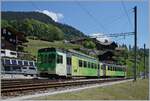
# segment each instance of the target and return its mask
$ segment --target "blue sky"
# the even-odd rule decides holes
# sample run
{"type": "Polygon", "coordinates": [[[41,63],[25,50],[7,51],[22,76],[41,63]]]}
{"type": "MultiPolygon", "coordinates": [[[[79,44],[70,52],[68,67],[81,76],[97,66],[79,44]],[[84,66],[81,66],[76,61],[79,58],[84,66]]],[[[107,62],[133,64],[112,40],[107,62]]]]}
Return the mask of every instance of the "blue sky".
{"type": "MultiPolygon", "coordinates": [[[[133,32],[134,30],[134,15],[132,7],[137,6],[138,10],[138,39],[137,43],[139,47],[143,47],[143,45],[145,42],[148,48],[149,33],[148,30],[148,0],[138,1],[123,1],[123,2],[118,0],[118,1],[90,1],[70,1],[72,2],[64,1],[22,1],[24,2],[14,1],[12,2],[8,1],[2,2],[1,9],[3,11],[41,11],[45,10],[49,12],[54,14],[54,20],[56,16],[58,22],[64,23],[72,26],[78,29],[87,35],[91,35],[94,33],[100,33],[109,34],[127,32],[133,32]]],[[[128,46],[129,44],[133,45],[134,43],[134,38],[133,36],[130,36],[126,37],[121,37],[111,39],[115,41],[120,44],[124,43],[128,46]]]]}

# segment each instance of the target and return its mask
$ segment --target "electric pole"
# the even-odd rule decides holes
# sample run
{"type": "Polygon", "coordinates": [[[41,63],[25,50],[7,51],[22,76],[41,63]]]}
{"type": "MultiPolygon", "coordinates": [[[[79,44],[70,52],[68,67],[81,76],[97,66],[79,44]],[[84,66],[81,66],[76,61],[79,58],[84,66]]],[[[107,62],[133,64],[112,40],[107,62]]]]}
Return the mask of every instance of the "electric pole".
{"type": "Polygon", "coordinates": [[[145,49],[146,45],[144,43],[144,79],[146,75],[146,72],[145,61],[146,50],[145,49]]]}
{"type": "Polygon", "coordinates": [[[135,55],[134,64],[135,62],[134,67],[134,81],[136,81],[136,71],[137,61],[136,57],[137,59],[137,7],[135,5],[134,10],[134,27],[135,25],[134,31],[135,35],[134,40],[134,51],[135,55]]]}

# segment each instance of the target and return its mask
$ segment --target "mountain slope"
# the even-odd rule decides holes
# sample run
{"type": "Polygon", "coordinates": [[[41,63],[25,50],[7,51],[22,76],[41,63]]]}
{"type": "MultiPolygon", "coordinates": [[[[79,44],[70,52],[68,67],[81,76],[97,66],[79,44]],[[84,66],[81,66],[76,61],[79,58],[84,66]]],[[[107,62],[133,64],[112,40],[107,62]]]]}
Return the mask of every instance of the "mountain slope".
{"type": "Polygon", "coordinates": [[[2,12],[1,15],[2,20],[12,21],[13,20],[18,20],[16,21],[20,22],[25,19],[32,19],[40,21],[46,24],[51,24],[58,27],[59,28],[64,32],[65,39],[74,39],[84,37],[85,37],[87,36],[83,34],[85,33],[83,33],[75,28],[74,28],[71,26],[64,24],[59,23],[54,21],[53,19],[46,15],[42,13],[38,12],[13,12],[7,11],[9,12],[2,12]]]}

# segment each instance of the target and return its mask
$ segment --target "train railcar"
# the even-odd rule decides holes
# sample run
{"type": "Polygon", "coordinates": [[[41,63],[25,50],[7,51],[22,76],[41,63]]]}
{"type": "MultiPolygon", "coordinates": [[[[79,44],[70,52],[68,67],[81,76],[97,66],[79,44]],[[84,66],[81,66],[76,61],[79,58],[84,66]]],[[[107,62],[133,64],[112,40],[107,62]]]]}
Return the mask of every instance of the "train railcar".
{"type": "Polygon", "coordinates": [[[95,58],[84,54],[73,50],[64,50],[53,48],[43,48],[38,51],[38,58],[37,63],[38,71],[41,77],[42,76],[59,77],[101,77],[99,76],[103,77],[118,76],[123,77],[125,73],[124,72],[126,71],[121,71],[123,67],[117,65],[113,65],[104,63],[101,63],[95,58]]]}
{"type": "Polygon", "coordinates": [[[55,76],[55,77],[58,76],[70,77],[77,76],[97,76],[98,74],[98,67],[99,61],[94,58],[89,56],[72,50],[66,51],[58,49],[52,48],[43,48],[45,49],[40,49],[38,52],[38,62],[37,60],[39,74],[42,76],[46,75],[55,76]]]}
{"type": "Polygon", "coordinates": [[[101,72],[100,74],[102,74],[99,76],[104,77],[125,77],[126,75],[126,67],[124,66],[112,64],[105,63],[101,63],[101,67],[100,65],[101,69],[100,68],[101,72]]]}
{"type": "Polygon", "coordinates": [[[19,59],[15,58],[2,57],[2,63],[1,64],[2,68],[1,71],[2,69],[2,74],[22,74],[26,76],[29,75],[33,76],[37,76],[37,67],[36,69],[35,62],[34,61],[24,60],[19,59]]]}

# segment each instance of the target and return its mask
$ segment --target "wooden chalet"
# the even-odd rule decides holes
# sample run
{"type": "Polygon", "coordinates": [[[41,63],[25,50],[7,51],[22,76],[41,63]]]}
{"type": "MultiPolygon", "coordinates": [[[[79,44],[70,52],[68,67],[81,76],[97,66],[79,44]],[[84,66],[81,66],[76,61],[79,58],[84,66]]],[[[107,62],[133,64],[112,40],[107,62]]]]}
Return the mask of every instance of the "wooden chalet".
{"type": "Polygon", "coordinates": [[[21,32],[19,32],[14,29],[8,27],[6,28],[1,28],[1,48],[3,49],[7,49],[15,51],[23,51],[23,47],[26,46],[22,44],[28,41],[26,40],[25,35],[25,34],[21,32]]]}
{"type": "MultiPolygon", "coordinates": [[[[98,58],[100,61],[108,63],[116,63],[117,60],[114,58],[113,58],[116,53],[116,52],[120,54],[120,52],[121,50],[122,52],[121,47],[119,51],[117,43],[113,42],[106,42],[108,41],[102,42],[100,41],[95,38],[91,38],[90,40],[91,40],[95,43],[96,47],[96,48],[95,50],[85,49],[86,48],[81,48],[81,50],[88,52],[90,54],[95,54],[98,58]]],[[[83,45],[84,41],[89,40],[86,38],[80,38],[82,39],[72,40],[71,39],[70,43],[83,45]]]]}

